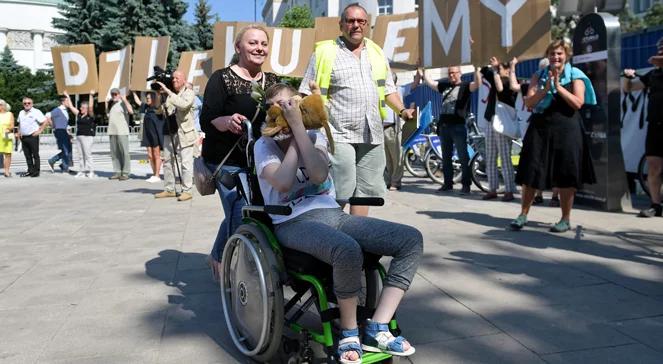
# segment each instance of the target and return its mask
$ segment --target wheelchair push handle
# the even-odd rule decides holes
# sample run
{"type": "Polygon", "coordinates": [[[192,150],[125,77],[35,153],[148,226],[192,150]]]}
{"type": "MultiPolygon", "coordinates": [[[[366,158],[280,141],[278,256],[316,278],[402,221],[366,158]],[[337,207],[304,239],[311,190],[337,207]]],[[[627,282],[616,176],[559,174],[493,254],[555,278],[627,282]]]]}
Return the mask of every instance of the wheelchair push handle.
{"type": "Polygon", "coordinates": [[[384,199],[379,197],[351,197],[348,199],[337,199],[337,202],[341,205],[348,204],[356,206],[384,206],[384,199]]]}

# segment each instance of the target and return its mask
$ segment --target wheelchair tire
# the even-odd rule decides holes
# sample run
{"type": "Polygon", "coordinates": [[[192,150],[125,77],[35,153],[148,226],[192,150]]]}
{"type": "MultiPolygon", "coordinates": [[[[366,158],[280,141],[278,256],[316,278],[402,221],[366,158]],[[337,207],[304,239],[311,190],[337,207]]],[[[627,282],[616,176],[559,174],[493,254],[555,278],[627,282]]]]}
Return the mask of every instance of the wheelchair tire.
{"type": "Polygon", "coordinates": [[[383,282],[380,273],[377,269],[368,269],[364,271],[366,287],[365,288],[365,301],[364,303],[365,307],[373,309],[377,308],[380,296],[383,286],[383,282]]]}
{"type": "Polygon", "coordinates": [[[284,305],[282,285],[279,276],[279,263],[270,246],[267,238],[259,227],[252,224],[244,224],[229,238],[223,252],[220,285],[223,311],[227,327],[233,342],[240,352],[260,362],[267,362],[276,354],[281,344],[284,321],[284,305]]]}

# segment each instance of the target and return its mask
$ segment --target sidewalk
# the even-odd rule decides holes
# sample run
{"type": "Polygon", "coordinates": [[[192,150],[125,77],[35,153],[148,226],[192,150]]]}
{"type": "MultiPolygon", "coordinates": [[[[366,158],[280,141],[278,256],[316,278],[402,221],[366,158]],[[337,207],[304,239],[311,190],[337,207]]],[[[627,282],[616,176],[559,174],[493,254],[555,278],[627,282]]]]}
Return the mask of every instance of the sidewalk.
{"type": "MultiPolygon", "coordinates": [[[[552,234],[546,229],[559,218],[559,208],[533,207],[528,227],[517,233],[504,228],[518,213],[518,203],[482,202],[478,191],[469,196],[436,194],[434,185],[422,179],[406,178],[402,192],[389,192],[385,207],[371,209],[370,215],[416,226],[425,236],[425,257],[398,314],[404,334],[418,349],[410,361],[417,363],[663,363],[663,218],[637,219],[634,211],[618,214],[575,209],[573,216],[574,233],[552,234]]],[[[41,178],[0,178],[3,229],[0,244],[0,363],[247,363],[233,347],[222,319],[218,286],[211,279],[204,260],[215,237],[222,214],[218,196],[195,196],[192,201],[156,200],[150,195],[162,188],[136,178],[125,182],[81,179],[42,170],[41,178]]]]}

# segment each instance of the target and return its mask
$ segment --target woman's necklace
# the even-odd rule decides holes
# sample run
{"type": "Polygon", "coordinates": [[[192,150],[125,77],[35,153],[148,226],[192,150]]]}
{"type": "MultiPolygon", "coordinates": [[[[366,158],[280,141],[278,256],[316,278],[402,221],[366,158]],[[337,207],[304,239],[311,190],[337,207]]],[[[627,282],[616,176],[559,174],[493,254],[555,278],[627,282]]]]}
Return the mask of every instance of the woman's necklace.
{"type": "Polygon", "coordinates": [[[255,77],[251,76],[249,71],[245,68],[238,65],[238,64],[234,66],[236,66],[240,77],[244,78],[244,79],[256,81],[261,79],[262,77],[262,71],[258,72],[255,77]]]}

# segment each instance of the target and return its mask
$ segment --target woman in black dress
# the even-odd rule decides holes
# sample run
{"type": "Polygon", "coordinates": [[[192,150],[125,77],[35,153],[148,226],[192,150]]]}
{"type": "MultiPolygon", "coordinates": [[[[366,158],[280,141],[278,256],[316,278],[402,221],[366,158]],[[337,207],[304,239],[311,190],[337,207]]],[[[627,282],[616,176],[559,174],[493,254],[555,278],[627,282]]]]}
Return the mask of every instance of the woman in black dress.
{"type": "Polygon", "coordinates": [[[164,120],[161,114],[159,98],[156,93],[150,91],[145,94],[145,101],[143,104],[135,92],[133,93],[136,104],[140,105],[140,112],[144,114],[143,121],[143,136],[141,146],[147,147],[147,153],[153,173],[151,177],[146,180],[150,183],[156,183],[161,181],[160,175],[161,163],[161,159],[160,152],[163,147],[164,139],[164,120]]]}
{"type": "MultiPolygon", "coordinates": [[[[226,156],[225,163],[218,171],[218,175],[230,174],[248,166],[244,149],[238,142],[242,134],[242,121],[252,120],[255,139],[260,136],[260,127],[265,119],[264,109],[258,109],[258,103],[251,97],[252,83],[258,83],[264,90],[280,81],[275,73],[262,72],[262,66],[269,53],[269,39],[266,29],[259,25],[250,25],[238,31],[234,44],[236,52],[230,66],[214,71],[206,85],[200,119],[200,126],[205,135],[201,154],[210,171],[215,172],[226,156]]],[[[235,188],[228,190],[217,177],[216,185],[224,212],[224,219],[219,228],[208,262],[213,271],[214,276],[218,279],[218,270],[223,249],[228,238],[242,222],[241,210],[244,204],[235,188]]]]}
{"type": "Polygon", "coordinates": [[[590,81],[582,71],[570,65],[571,47],[561,39],[549,44],[546,53],[551,65],[532,76],[525,103],[527,107],[534,109],[527,132],[524,139],[516,182],[522,185],[522,200],[521,213],[509,226],[514,230],[520,230],[527,222],[527,215],[537,190],[550,189],[554,187],[559,188],[562,215],[560,221],[550,228],[551,232],[564,232],[570,230],[570,215],[576,190],[586,183],[590,184],[596,181],[582,124],[582,119],[578,111],[584,104],[596,104],[596,98],[590,81]]]}

